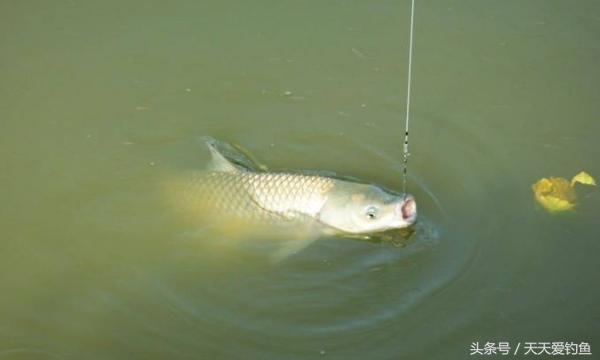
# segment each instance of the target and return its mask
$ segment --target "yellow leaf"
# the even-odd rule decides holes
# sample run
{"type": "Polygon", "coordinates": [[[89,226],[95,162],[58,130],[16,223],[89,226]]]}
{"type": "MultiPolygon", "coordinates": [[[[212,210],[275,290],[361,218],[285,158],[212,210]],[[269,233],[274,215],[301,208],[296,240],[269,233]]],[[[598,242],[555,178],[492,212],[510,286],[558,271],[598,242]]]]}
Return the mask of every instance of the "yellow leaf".
{"type": "Polygon", "coordinates": [[[537,201],[548,210],[552,212],[555,212],[571,210],[575,207],[575,204],[570,202],[566,200],[551,196],[544,196],[537,201]]]}
{"type": "Polygon", "coordinates": [[[574,191],[567,180],[563,178],[557,178],[552,177],[548,178],[542,178],[532,186],[535,198],[543,207],[552,212],[564,211],[573,209],[575,205],[576,196],[574,191]]]}
{"type": "Polygon", "coordinates": [[[579,183],[589,185],[596,185],[596,183],[593,177],[587,173],[583,171],[578,174],[572,178],[571,182],[571,186],[573,186],[577,183],[579,183]]]}
{"type": "Polygon", "coordinates": [[[553,187],[551,181],[546,178],[542,178],[532,186],[532,188],[537,197],[538,194],[546,194],[551,192],[553,187]]]}

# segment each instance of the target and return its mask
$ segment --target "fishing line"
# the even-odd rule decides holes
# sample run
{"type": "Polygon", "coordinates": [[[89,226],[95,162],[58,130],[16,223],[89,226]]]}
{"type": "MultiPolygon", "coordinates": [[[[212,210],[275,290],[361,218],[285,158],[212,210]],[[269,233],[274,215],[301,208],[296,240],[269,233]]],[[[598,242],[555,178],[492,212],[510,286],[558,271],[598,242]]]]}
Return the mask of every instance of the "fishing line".
{"type": "Polygon", "coordinates": [[[409,39],[408,67],[407,84],[406,107],[405,130],[405,134],[403,148],[403,192],[406,196],[407,174],[409,151],[409,131],[410,109],[411,93],[412,71],[413,44],[414,32],[414,20],[415,0],[411,0],[410,32],[409,39]]]}

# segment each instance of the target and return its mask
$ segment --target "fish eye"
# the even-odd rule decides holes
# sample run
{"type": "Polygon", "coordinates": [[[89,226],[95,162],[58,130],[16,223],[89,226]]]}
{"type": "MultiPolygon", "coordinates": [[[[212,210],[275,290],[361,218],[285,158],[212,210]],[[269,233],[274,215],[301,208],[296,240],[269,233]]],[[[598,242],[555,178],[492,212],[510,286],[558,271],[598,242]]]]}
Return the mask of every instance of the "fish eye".
{"type": "Polygon", "coordinates": [[[377,216],[377,208],[374,206],[369,206],[368,208],[367,206],[366,212],[365,214],[368,219],[372,220],[376,218],[377,216]]]}

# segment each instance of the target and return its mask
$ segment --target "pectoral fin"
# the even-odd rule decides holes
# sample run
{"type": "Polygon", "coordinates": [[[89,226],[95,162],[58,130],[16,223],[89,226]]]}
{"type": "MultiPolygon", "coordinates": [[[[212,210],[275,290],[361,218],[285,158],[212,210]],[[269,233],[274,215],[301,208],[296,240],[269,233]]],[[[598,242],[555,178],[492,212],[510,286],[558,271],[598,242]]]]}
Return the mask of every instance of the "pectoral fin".
{"type": "Polygon", "coordinates": [[[303,239],[299,239],[287,240],[282,243],[277,250],[276,250],[271,254],[270,259],[272,263],[278,263],[298,253],[309,246],[315,241],[317,240],[318,236],[313,236],[303,239]]]}
{"type": "Polygon", "coordinates": [[[271,263],[278,263],[300,252],[309,246],[319,238],[323,233],[323,228],[316,220],[305,226],[297,227],[291,236],[293,237],[286,240],[281,240],[281,242],[270,256],[271,263]]]}

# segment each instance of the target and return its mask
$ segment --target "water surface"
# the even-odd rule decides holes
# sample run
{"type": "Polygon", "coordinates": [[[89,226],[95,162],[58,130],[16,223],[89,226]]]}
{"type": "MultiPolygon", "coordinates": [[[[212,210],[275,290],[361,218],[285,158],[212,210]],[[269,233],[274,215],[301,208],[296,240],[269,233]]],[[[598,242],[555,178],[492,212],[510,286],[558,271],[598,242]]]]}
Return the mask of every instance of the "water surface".
{"type": "Polygon", "coordinates": [[[207,156],[196,140],[202,134],[241,144],[272,170],[305,169],[332,171],[400,190],[409,1],[330,1],[326,2],[162,1],[97,2],[57,1],[46,3],[7,1],[0,4],[0,235],[0,359],[285,359],[328,358],[333,359],[466,358],[472,341],[590,341],[593,347],[600,327],[597,279],[599,192],[586,191],[575,213],[550,216],[533,202],[530,185],[546,175],[570,177],[583,169],[600,178],[600,71],[600,2],[544,0],[488,2],[474,1],[418,1],[408,190],[419,199],[420,225],[406,246],[325,237],[283,263],[272,265],[258,250],[223,245],[218,234],[189,237],[157,193],[156,183],[164,173],[202,166],[207,156]]]}

